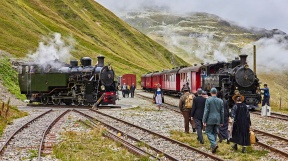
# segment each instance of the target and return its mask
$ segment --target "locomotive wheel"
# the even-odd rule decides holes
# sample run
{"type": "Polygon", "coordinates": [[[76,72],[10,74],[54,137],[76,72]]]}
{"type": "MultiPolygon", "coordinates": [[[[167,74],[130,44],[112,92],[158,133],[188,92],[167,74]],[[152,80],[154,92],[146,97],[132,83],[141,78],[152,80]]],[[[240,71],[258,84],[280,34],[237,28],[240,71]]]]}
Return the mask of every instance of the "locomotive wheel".
{"type": "Polygon", "coordinates": [[[89,106],[91,104],[89,102],[85,101],[83,102],[84,106],[89,106]]]}
{"type": "Polygon", "coordinates": [[[77,100],[73,100],[74,105],[77,106],[82,105],[80,104],[82,103],[77,100]]]}
{"type": "Polygon", "coordinates": [[[83,101],[82,96],[80,95],[78,95],[76,100],[73,100],[73,102],[75,106],[79,106],[82,105],[83,101]]]}
{"type": "Polygon", "coordinates": [[[61,101],[61,99],[52,99],[52,103],[55,105],[60,105],[61,101]]]}
{"type": "Polygon", "coordinates": [[[44,96],[44,98],[43,96],[41,101],[43,105],[47,105],[49,102],[49,97],[48,96],[44,96]]]}

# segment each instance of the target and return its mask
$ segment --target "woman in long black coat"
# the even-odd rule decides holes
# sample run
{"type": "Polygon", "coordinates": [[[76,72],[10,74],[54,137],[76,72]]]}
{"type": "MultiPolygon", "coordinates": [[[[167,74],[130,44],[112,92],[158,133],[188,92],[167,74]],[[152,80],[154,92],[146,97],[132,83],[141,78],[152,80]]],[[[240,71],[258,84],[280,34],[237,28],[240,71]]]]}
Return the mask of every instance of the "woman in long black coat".
{"type": "Polygon", "coordinates": [[[233,124],[232,137],[230,140],[230,141],[236,143],[231,147],[236,150],[237,150],[237,144],[242,145],[242,153],[246,153],[246,146],[250,146],[250,136],[249,131],[251,122],[250,119],[250,114],[246,104],[242,103],[244,100],[244,96],[240,95],[234,95],[232,99],[236,101],[236,103],[233,107],[231,111],[231,117],[234,119],[233,124]]]}

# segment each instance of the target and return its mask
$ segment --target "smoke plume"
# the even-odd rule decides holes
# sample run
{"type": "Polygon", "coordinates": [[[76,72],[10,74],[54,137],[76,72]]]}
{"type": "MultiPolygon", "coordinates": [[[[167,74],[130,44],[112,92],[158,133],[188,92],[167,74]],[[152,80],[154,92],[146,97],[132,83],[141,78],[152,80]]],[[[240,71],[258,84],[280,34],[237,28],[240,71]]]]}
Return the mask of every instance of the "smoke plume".
{"type": "MultiPolygon", "coordinates": [[[[251,46],[255,44],[257,49],[256,48],[257,57],[256,62],[257,60],[257,72],[262,72],[281,71],[288,70],[288,62],[287,64],[288,56],[288,39],[287,35],[283,34],[276,34],[269,38],[262,38],[254,43],[254,44],[247,45],[242,51],[243,54],[252,53],[250,54],[252,55],[253,50],[251,46]]],[[[251,55],[249,60],[248,59],[250,65],[253,60],[251,55]]]]}
{"type": "Polygon", "coordinates": [[[68,62],[72,56],[70,52],[74,49],[75,40],[73,38],[69,37],[70,38],[65,38],[65,42],[62,38],[60,33],[55,33],[48,37],[44,37],[42,38],[42,42],[40,42],[38,47],[35,52],[30,52],[27,56],[29,60],[33,62],[33,64],[38,64],[44,67],[48,65],[50,65],[57,68],[58,67],[62,66],[62,63],[59,62],[68,62]]]}

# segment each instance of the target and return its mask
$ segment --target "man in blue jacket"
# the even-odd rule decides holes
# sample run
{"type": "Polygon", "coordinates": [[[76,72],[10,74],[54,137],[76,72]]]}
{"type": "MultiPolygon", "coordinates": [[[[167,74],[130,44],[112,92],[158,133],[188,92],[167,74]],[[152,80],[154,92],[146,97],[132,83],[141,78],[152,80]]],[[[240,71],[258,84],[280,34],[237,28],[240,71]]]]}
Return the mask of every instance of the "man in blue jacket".
{"type": "Polygon", "coordinates": [[[260,89],[264,91],[263,93],[264,97],[263,96],[262,106],[265,106],[266,103],[269,107],[270,105],[270,96],[269,89],[267,85],[268,84],[264,84],[264,88],[260,89]]]}
{"type": "Polygon", "coordinates": [[[217,136],[219,128],[219,126],[223,126],[224,120],[224,105],[222,100],[216,97],[217,93],[217,89],[215,88],[211,88],[210,93],[211,93],[211,97],[207,99],[205,103],[205,107],[202,122],[203,120],[203,126],[206,126],[206,130],[205,131],[210,142],[210,146],[212,153],[215,153],[218,147],[217,142],[217,136]]]}

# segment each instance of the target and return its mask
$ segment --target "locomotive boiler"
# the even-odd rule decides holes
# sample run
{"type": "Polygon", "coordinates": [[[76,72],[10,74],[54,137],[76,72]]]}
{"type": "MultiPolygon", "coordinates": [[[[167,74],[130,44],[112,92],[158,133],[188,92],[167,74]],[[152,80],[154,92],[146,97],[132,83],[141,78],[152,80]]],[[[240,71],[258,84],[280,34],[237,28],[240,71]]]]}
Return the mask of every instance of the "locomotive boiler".
{"type": "Polygon", "coordinates": [[[27,98],[31,102],[40,102],[45,105],[50,104],[58,105],[63,103],[67,105],[73,104],[77,106],[82,105],[91,105],[95,104],[100,105],[115,104],[116,98],[116,90],[114,78],[115,74],[114,71],[110,65],[104,66],[104,56],[98,56],[98,63],[93,66],[91,57],[85,57],[81,58],[79,66],[77,60],[73,60],[68,64],[56,61],[44,65],[33,63],[26,63],[21,66],[18,77],[21,94],[25,94],[27,98]]]}
{"type": "Polygon", "coordinates": [[[258,105],[261,101],[261,94],[259,80],[256,75],[249,67],[246,61],[248,55],[240,55],[240,60],[237,58],[231,62],[228,63],[224,62],[220,62],[213,64],[209,64],[201,66],[202,84],[202,88],[208,92],[212,87],[216,87],[220,92],[218,93],[221,97],[225,98],[228,102],[230,107],[235,104],[232,99],[233,95],[238,94],[244,95],[245,99],[244,103],[251,109],[258,108],[258,105]]]}

